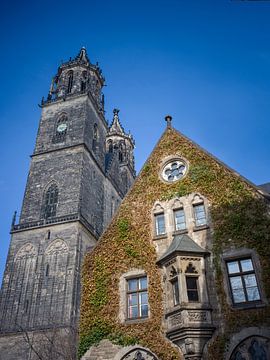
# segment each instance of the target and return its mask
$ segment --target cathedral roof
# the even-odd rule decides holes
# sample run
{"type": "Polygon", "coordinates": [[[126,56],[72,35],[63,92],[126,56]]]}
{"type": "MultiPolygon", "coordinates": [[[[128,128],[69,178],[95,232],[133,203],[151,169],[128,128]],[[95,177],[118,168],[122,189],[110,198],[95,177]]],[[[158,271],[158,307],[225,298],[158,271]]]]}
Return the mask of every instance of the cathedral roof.
{"type": "Polygon", "coordinates": [[[182,252],[183,253],[192,253],[203,254],[208,253],[206,250],[201,247],[193,240],[186,234],[181,234],[183,235],[175,235],[172,242],[169,247],[165,252],[160,258],[157,262],[161,262],[168,258],[172,255],[176,253],[182,252]]]}

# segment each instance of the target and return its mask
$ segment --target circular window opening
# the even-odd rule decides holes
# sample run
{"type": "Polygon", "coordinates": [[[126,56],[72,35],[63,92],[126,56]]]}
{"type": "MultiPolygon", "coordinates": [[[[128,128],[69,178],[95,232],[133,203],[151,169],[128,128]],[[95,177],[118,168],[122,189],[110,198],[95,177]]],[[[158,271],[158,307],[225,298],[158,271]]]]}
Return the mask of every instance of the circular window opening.
{"type": "Polygon", "coordinates": [[[177,181],[184,177],[187,171],[187,167],[186,163],[182,160],[178,159],[174,159],[164,165],[161,175],[163,180],[167,182],[172,183],[177,181]]]}

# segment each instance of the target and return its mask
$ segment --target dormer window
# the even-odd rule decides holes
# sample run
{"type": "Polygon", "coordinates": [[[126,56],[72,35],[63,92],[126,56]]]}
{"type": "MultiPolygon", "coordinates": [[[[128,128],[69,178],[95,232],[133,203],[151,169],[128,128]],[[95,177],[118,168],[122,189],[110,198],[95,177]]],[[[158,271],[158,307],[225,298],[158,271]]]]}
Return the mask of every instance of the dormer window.
{"type": "Polygon", "coordinates": [[[155,223],[156,235],[164,235],[166,233],[165,222],[165,218],[164,213],[159,213],[161,214],[155,214],[155,223]]]}

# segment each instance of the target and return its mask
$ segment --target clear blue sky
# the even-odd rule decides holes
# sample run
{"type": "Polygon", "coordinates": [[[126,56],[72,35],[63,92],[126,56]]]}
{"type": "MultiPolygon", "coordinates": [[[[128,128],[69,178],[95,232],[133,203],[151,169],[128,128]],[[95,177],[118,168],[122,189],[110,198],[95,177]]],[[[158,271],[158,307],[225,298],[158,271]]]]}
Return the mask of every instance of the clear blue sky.
{"type": "Polygon", "coordinates": [[[270,101],[270,2],[265,1],[209,0],[166,0],[108,1],[104,0],[70,1],[20,1],[2,2],[0,15],[1,45],[0,69],[1,73],[0,122],[1,147],[0,204],[0,278],[3,270],[9,242],[9,231],[12,214],[15,209],[20,210],[30,160],[29,156],[33,150],[41,110],[37,106],[43,96],[47,95],[51,78],[55,74],[60,61],[76,55],[81,46],[86,46],[92,62],[99,62],[107,81],[105,89],[106,117],[111,120],[113,107],[121,108],[120,117],[126,130],[131,130],[136,140],[136,163],[139,170],[165,127],[164,116],[168,113],[173,116],[173,125],[254,183],[259,184],[270,181],[269,159],[270,101]]]}

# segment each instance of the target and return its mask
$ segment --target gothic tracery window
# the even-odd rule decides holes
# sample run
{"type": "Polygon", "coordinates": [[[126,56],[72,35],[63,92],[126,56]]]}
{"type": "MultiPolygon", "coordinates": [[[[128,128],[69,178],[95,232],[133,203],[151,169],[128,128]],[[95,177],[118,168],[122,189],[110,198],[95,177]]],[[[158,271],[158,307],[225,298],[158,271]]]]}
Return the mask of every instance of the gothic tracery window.
{"type": "Polygon", "coordinates": [[[48,189],[45,194],[44,205],[44,218],[46,219],[51,218],[56,216],[56,211],[58,200],[58,188],[56,184],[52,184],[48,189]]]}
{"type": "Polygon", "coordinates": [[[270,340],[266,338],[258,336],[251,336],[240,343],[233,352],[233,353],[230,358],[230,360],[268,360],[268,356],[270,348],[269,349],[270,344],[270,340]]]}

